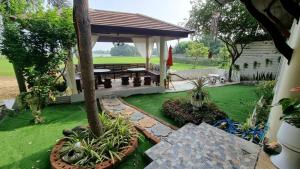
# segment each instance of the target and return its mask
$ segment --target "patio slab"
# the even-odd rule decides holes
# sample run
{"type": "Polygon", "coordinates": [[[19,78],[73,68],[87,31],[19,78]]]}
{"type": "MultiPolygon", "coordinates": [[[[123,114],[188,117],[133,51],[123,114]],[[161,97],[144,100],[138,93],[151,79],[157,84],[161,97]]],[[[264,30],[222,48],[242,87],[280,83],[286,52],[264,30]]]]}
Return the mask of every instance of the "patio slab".
{"type": "Polygon", "coordinates": [[[217,128],[211,126],[203,122],[201,125],[197,126],[193,125],[189,125],[178,130],[165,139],[165,143],[159,143],[159,149],[155,146],[145,152],[154,161],[145,168],[147,169],[156,169],[163,168],[178,169],[176,168],[187,169],[194,168],[200,169],[215,168],[213,169],[229,168],[254,169],[259,151],[259,146],[223,131],[217,128]]]}

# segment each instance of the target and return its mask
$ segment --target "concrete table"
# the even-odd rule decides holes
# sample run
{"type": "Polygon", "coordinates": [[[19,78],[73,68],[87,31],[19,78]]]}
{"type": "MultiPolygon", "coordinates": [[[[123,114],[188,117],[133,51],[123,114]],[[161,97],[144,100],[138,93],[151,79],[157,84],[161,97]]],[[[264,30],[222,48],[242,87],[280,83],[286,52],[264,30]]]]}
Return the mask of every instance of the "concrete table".
{"type": "Polygon", "coordinates": [[[147,69],[143,68],[130,68],[126,70],[133,73],[135,73],[134,82],[133,80],[134,87],[138,87],[141,86],[141,81],[140,74],[139,73],[143,72],[147,69]]]}

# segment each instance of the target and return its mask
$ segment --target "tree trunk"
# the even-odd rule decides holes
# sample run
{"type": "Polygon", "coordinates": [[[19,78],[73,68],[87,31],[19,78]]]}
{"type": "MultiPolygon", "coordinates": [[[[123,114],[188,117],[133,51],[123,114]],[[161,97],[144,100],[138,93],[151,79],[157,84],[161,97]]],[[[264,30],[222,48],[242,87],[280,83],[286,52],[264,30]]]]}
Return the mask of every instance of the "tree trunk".
{"type": "Polygon", "coordinates": [[[76,94],[79,92],[77,92],[75,76],[75,71],[74,67],[73,58],[71,50],[71,47],[68,51],[67,62],[66,61],[66,66],[67,74],[66,72],[67,85],[70,89],[72,94],[76,94]]]}
{"type": "Polygon", "coordinates": [[[24,78],[22,70],[20,70],[14,63],[13,66],[14,70],[18,85],[20,93],[23,92],[27,92],[27,90],[25,82],[25,78],[24,78]]]}
{"type": "Polygon", "coordinates": [[[232,76],[232,72],[233,68],[232,70],[233,64],[231,64],[229,68],[229,72],[228,79],[229,82],[232,82],[232,78],[231,80],[232,76]]]}
{"type": "Polygon", "coordinates": [[[88,13],[88,0],[74,0],[74,6],[73,13],[75,28],[77,35],[79,55],[81,66],[81,74],[84,90],[84,95],[86,107],[88,121],[91,129],[94,135],[98,137],[103,134],[103,126],[99,119],[98,114],[96,99],[95,92],[95,86],[93,68],[92,47],[91,46],[91,28],[88,13]]]}

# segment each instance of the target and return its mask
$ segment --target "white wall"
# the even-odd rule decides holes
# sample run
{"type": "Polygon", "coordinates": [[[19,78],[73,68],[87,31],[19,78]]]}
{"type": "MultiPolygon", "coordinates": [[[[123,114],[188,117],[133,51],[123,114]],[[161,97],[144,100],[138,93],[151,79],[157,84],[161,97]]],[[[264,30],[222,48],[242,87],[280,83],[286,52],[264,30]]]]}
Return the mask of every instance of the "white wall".
{"type": "Polygon", "coordinates": [[[245,76],[251,78],[255,75],[263,73],[267,74],[268,73],[272,73],[273,76],[277,76],[279,72],[279,67],[280,63],[279,61],[282,55],[279,53],[274,45],[273,41],[258,41],[247,45],[239,59],[236,61],[236,65],[239,65],[241,77],[245,76]],[[267,65],[266,62],[267,59],[272,62],[267,65]],[[247,63],[249,68],[245,68],[244,64],[247,63]],[[255,69],[254,62],[257,62],[257,65],[255,69]]]}

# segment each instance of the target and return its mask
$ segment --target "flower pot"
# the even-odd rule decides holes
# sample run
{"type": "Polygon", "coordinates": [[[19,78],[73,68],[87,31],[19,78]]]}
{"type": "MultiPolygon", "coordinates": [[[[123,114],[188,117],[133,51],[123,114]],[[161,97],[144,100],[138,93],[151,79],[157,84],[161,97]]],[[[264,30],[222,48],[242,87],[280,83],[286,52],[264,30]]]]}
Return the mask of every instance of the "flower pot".
{"type": "MultiPolygon", "coordinates": [[[[61,139],[55,144],[51,152],[50,157],[51,169],[91,169],[93,168],[85,167],[81,167],[67,163],[60,158],[59,153],[65,142],[65,139],[61,139]]],[[[120,160],[116,158],[115,157],[114,162],[111,160],[107,160],[103,162],[96,165],[94,169],[109,169],[114,167],[123,160],[135,151],[135,150],[138,146],[138,139],[135,135],[135,137],[132,137],[130,142],[128,146],[120,151],[122,155],[120,155],[121,160],[120,160]]],[[[135,132],[137,132],[135,128],[131,129],[135,132]]]]}
{"type": "Polygon", "coordinates": [[[281,145],[282,146],[282,150],[280,154],[271,156],[271,160],[274,165],[281,169],[296,169],[300,168],[300,128],[296,128],[296,127],[291,125],[284,121],[283,122],[279,129],[277,136],[278,141],[281,145]]]}

